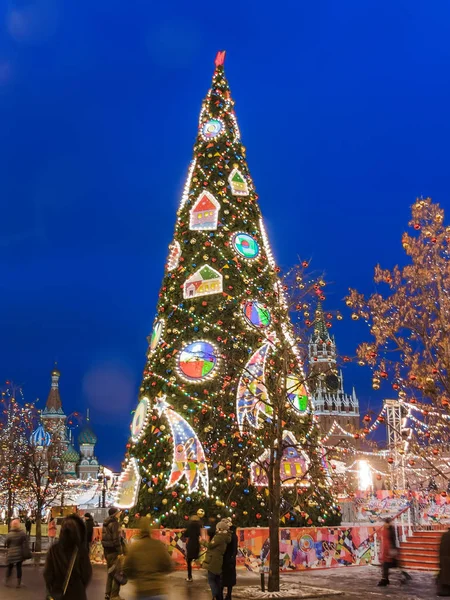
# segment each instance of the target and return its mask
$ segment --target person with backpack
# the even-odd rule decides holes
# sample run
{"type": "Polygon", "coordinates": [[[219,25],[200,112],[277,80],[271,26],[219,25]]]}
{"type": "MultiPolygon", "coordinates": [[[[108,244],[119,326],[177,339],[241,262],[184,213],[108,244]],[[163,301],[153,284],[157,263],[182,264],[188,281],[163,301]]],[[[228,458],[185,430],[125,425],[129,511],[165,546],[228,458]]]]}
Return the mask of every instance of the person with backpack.
{"type": "Polygon", "coordinates": [[[205,543],[207,550],[203,565],[208,570],[208,581],[214,600],[223,600],[223,594],[221,578],[223,562],[223,557],[226,550],[227,546],[231,541],[232,537],[229,531],[230,526],[228,520],[221,520],[217,525],[215,534],[211,542],[205,543]]]}
{"type": "Polygon", "coordinates": [[[48,594],[47,598],[53,600],[87,600],[86,588],[92,578],[92,568],[86,548],[86,534],[84,522],[78,515],[72,514],[65,518],[62,523],[59,541],[53,544],[48,551],[44,572],[44,579],[46,583],[48,594]]]}
{"type": "Polygon", "coordinates": [[[21,588],[22,572],[22,562],[27,559],[31,558],[31,554],[28,543],[28,539],[26,534],[21,527],[20,521],[17,519],[11,520],[11,525],[9,533],[7,534],[5,543],[7,550],[6,559],[7,565],[7,569],[5,581],[5,585],[8,585],[14,566],[16,567],[17,581],[17,588],[21,588]]]}
{"type": "Polygon", "coordinates": [[[115,576],[115,568],[117,564],[119,556],[123,555],[123,545],[119,521],[121,511],[115,507],[111,507],[108,512],[108,518],[104,521],[102,531],[102,544],[107,565],[107,579],[105,593],[105,600],[120,600],[120,585],[115,576]]]}

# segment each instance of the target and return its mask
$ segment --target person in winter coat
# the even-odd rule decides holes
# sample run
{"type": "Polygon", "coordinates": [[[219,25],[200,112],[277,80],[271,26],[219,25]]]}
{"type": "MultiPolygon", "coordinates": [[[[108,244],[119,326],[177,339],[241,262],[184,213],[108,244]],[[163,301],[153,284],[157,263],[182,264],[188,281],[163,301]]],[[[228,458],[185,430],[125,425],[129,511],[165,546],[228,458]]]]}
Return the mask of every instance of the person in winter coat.
{"type": "Polygon", "coordinates": [[[94,521],[91,514],[87,512],[84,516],[85,523],[86,529],[86,541],[87,545],[88,553],[90,552],[90,547],[92,542],[94,529],[94,521]]]}
{"type": "Polygon", "coordinates": [[[229,531],[229,521],[222,520],[217,525],[215,534],[211,542],[205,543],[207,550],[203,566],[208,570],[208,581],[214,600],[223,600],[223,595],[221,577],[223,562],[223,557],[226,550],[227,546],[231,541],[231,535],[229,531]]]}
{"type": "Polygon", "coordinates": [[[62,524],[59,541],[52,545],[48,552],[44,572],[44,577],[48,592],[51,596],[55,594],[62,595],[67,584],[64,600],[87,600],[86,588],[92,576],[92,568],[86,548],[86,535],[84,522],[78,515],[74,514],[65,518],[62,524]]]}
{"type": "Polygon", "coordinates": [[[236,562],[238,547],[238,539],[236,533],[236,527],[231,524],[229,529],[231,537],[231,541],[227,545],[223,558],[222,575],[222,594],[227,587],[227,592],[225,600],[232,600],[232,589],[236,584],[236,562]]]}
{"type": "Polygon", "coordinates": [[[48,543],[51,547],[54,543],[56,538],[57,528],[56,520],[52,517],[51,517],[49,522],[48,523],[48,543]]]}
{"type": "MultiPolygon", "coordinates": [[[[398,550],[396,545],[395,530],[392,524],[392,519],[386,518],[381,533],[381,553],[382,573],[382,577],[377,586],[385,586],[389,585],[389,569],[398,567],[398,550]]],[[[407,572],[402,570],[403,582],[411,580],[411,576],[407,572]]]]}
{"type": "Polygon", "coordinates": [[[125,576],[129,579],[134,582],[136,600],[143,600],[160,599],[165,598],[167,593],[165,581],[166,576],[172,569],[172,561],[164,543],[151,537],[150,522],[148,518],[142,518],[139,522],[140,533],[139,538],[132,543],[125,558],[123,571],[125,576]]]}
{"type": "Polygon", "coordinates": [[[31,558],[31,554],[29,553],[28,540],[26,534],[21,527],[19,519],[14,519],[11,523],[10,530],[6,537],[6,541],[5,543],[7,550],[6,559],[7,565],[7,569],[5,581],[5,585],[8,585],[15,564],[16,567],[17,581],[17,587],[21,587],[22,573],[22,562],[27,558],[31,558]]]}
{"type": "Polygon", "coordinates": [[[200,552],[200,546],[201,524],[200,518],[196,515],[193,515],[183,535],[183,537],[187,538],[186,549],[187,571],[187,582],[193,582],[192,573],[192,561],[198,559],[200,552]]]}
{"type": "Polygon", "coordinates": [[[113,567],[117,562],[118,557],[123,554],[123,550],[121,536],[120,525],[118,520],[120,516],[120,510],[112,506],[108,511],[109,517],[103,522],[102,535],[102,544],[107,565],[107,578],[105,594],[105,600],[120,600],[120,585],[114,577],[113,567]]]}
{"type": "Polygon", "coordinates": [[[31,517],[27,517],[25,521],[25,528],[27,536],[30,537],[31,533],[32,526],[32,522],[30,518],[31,517]]]}
{"type": "Polygon", "coordinates": [[[439,550],[439,557],[440,569],[438,577],[438,596],[450,596],[450,529],[442,535],[439,550]]]}

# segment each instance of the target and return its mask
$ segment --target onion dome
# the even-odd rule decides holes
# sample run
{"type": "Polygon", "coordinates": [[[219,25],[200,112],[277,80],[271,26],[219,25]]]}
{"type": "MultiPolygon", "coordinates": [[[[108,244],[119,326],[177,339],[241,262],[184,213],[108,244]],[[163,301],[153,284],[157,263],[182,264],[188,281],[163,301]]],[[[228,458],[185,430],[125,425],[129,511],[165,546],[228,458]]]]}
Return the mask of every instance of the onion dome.
{"type": "Polygon", "coordinates": [[[79,445],[95,445],[97,442],[97,437],[91,428],[88,421],[81,431],[78,437],[78,441],[79,445]]]}
{"type": "Polygon", "coordinates": [[[70,443],[67,449],[63,454],[62,456],[62,460],[67,463],[76,463],[80,460],[80,456],[71,443],[70,443]]]}
{"type": "Polygon", "coordinates": [[[50,433],[46,431],[42,425],[39,425],[34,432],[30,435],[30,444],[35,447],[40,448],[48,447],[51,443],[51,437],[50,433]]]}

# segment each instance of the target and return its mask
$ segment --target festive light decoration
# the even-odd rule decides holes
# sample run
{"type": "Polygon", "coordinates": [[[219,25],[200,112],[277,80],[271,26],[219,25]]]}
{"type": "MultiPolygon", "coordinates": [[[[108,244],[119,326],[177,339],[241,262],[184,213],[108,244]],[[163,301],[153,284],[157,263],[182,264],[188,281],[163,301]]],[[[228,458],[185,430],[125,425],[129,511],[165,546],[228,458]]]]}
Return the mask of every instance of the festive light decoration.
{"type": "Polygon", "coordinates": [[[184,285],[184,299],[193,298],[214,294],[221,293],[223,281],[221,274],[213,268],[208,265],[203,265],[200,269],[187,279],[184,285]]]}
{"type": "Polygon", "coordinates": [[[141,438],[144,433],[149,421],[150,402],[147,397],[143,397],[140,401],[137,407],[132,421],[131,428],[131,437],[133,442],[137,442],[141,438]]]}
{"type": "Polygon", "coordinates": [[[141,479],[139,471],[138,464],[136,459],[130,459],[125,469],[121,474],[118,481],[116,495],[114,505],[122,509],[130,509],[135,505],[139,489],[141,479]]]}
{"type": "Polygon", "coordinates": [[[193,206],[190,211],[190,230],[216,230],[217,226],[220,207],[220,203],[216,199],[209,191],[203,191],[193,206]]]}
{"type": "MultiPolygon", "coordinates": [[[[282,485],[286,487],[293,487],[294,485],[307,486],[311,485],[305,478],[309,463],[309,460],[306,454],[299,450],[299,445],[293,433],[286,430],[283,433],[283,455],[281,469],[281,477],[282,485]]],[[[266,471],[261,465],[267,465],[269,455],[269,451],[265,450],[257,463],[252,464],[251,474],[253,484],[259,487],[266,487],[268,483],[266,471]]]]}
{"type": "Polygon", "coordinates": [[[176,484],[184,477],[186,477],[189,493],[196,491],[201,484],[204,488],[207,495],[209,491],[208,472],[204,451],[202,446],[197,436],[191,426],[177,413],[166,403],[164,398],[160,398],[154,406],[160,417],[163,413],[168,421],[170,426],[173,440],[174,452],[172,467],[167,485],[167,488],[171,488],[176,484]]]}
{"type": "Polygon", "coordinates": [[[220,119],[211,119],[205,123],[202,128],[202,135],[203,139],[208,140],[208,141],[216,138],[223,133],[225,127],[223,121],[220,119]]]}
{"type": "Polygon", "coordinates": [[[306,388],[304,384],[297,376],[293,375],[288,375],[286,387],[288,399],[291,404],[295,409],[299,413],[303,414],[307,412],[309,403],[306,388]]]}
{"type": "Polygon", "coordinates": [[[154,352],[160,343],[164,327],[164,321],[160,319],[155,324],[152,332],[150,341],[149,348],[150,353],[154,352]]]}
{"type": "Polygon", "coordinates": [[[200,382],[212,375],[218,360],[217,355],[217,351],[211,343],[204,341],[196,341],[189,344],[183,348],[179,356],[178,367],[181,375],[190,381],[200,382]]]}
{"type": "Polygon", "coordinates": [[[243,308],[243,313],[246,320],[250,325],[255,327],[259,329],[265,329],[270,325],[271,321],[271,316],[270,311],[267,306],[263,304],[258,301],[250,301],[244,303],[243,308]]]}
{"type": "Polygon", "coordinates": [[[230,174],[228,179],[231,189],[232,194],[236,196],[248,196],[249,192],[248,185],[244,177],[238,169],[234,168],[230,174]]]}
{"type": "Polygon", "coordinates": [[[264,375],[265,365],[270,346],[269,341],[260,347],[252,356],[245,366],[239,381],[236,403],[237,411],[237,419],[240,431],[243,432],[246,420],[254,428],[260,428],[259,417],[260,411],[269,410],[269,401],[266,387],[264,381],[264,375]]]}
{"type": "Polygon", "coordinates": [[[247,259],[255,259],[258,255],[260,251],[259,246],[257,242],[253,237],[246,233],[239,232],[233,235],[232,239],[232,243],[235,251],[243,257],[247,259]]]}
{"type": "Polygon", "coordinates": [[[181,249],[180,245],[178,241],[174,241],[169,247],[169,256],[167,266],[168,271],[172,271],[178,268],[179,263],[181,254],[181,249]]]}

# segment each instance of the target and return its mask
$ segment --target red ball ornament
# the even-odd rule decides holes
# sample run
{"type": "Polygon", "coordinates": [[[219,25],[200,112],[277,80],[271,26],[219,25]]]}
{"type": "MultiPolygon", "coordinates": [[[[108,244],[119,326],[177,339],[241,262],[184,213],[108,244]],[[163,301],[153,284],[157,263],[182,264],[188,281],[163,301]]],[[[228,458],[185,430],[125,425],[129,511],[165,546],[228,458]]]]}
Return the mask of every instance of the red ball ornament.
{"type": "Polygon", "coordinates": [[[178,495],[179,494],[175,491],[172,492],[172,497],[176,498],[178,495]]]}
{"type": "Polygon", "coordinates": [[[256,520],[257,518],[258,520],[262,518],[262,515],[259,513],[258,513],[254,516],[256,516],[256,520]]]}
{"type": "Polygon", "coordinates": [[[235,501],[233,501],[230,503],[231,507],[235,508],[237,506],[237,502],[235,501]]]}

